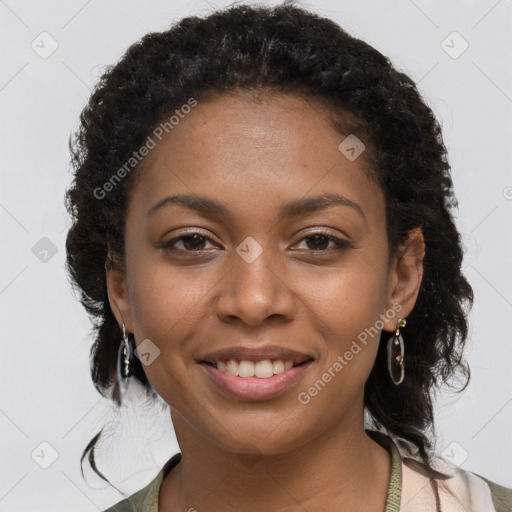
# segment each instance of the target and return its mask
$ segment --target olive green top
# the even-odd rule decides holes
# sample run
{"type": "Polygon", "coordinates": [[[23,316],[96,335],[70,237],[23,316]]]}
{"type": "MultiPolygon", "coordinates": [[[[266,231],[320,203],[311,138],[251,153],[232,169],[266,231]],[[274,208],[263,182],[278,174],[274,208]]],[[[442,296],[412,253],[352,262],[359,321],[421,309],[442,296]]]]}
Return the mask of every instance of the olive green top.
{"type": "MultiPolygon", "coordinates": [[[[460,496],[459,503],[476,504],[471,512],[512,512],[512,489],[503,487],[480,476],[459,469],[455,471],[454,475],[463,475],[466,495],[460,496]],[[468,490],[467,475],[479,481],[476,491],[468,490]]],[[[158,474],[148,485],[103,512],[158,512],[158,502],[161,483],[168,473],[180,462],[182,457],[181,453],[177,453],[168,460],[158,474]]],[[[394,440],[383,433],[372,430],[365,431],[378,443],[387,448],[391,455],[391,470],[386,503],[384,512],[400,512],[402,494],[403,474],[404,470],[410,475],[419,476],[408,467],[402,465],[402,448],[399,449],[394,440]]],[[[469,512],[469,508],[454,508],[446,507],[446,512],[453,510],[469,512]]],[[[435,507],[426,509],[422,506],[422,512],[434,511],[435,507]]],[[[411,489],[413,485],[413,480],[409,480],[411,489]]]]}

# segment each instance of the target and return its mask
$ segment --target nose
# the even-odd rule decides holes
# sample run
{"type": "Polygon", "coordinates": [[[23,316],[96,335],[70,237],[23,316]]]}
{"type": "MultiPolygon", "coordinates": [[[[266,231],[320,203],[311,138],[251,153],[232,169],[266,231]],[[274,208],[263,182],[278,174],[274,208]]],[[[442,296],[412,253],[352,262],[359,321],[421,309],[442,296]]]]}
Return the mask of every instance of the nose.
{"type": "Polygon", "coordinates": [[[236,253],[233,254],[233,261],[229,263],[232,269],[221,282],[221,290],[216,301],[216,313],[218,318],[226,322],[241,322],[252,327],[259,326],[270,318],[283,321],[290,321],[295,316],[296,302],[285,272],[278,266],[269,249],[265,249],[257,259],[249,263],[236,253]]]}

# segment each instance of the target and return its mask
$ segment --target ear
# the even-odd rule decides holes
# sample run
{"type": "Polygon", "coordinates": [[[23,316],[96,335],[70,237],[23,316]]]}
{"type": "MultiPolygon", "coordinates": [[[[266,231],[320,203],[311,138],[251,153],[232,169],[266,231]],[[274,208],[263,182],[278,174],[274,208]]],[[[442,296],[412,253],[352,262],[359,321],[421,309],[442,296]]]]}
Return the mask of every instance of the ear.
{"type": "Polygon", "coordinates": [[[107,288],[109,302],[112,310],[121,329],[124,322],[127,332],[133,332],[133,319],[126,281],[126,274],[122,265],[117,262],[115,258],[111,258],[109,252],[105,265],[107,288]]]}
{"type": "Polygon", "coordinates": [[[385,314],[383,319],[384,323],[383,329],[390,332],[395,331],[398,318],[406,318],[412,311],[416,302],[423,276],[423,261],[425,253],[425,245],[421,228],[418,227],[410,231],[407,240],[397,250],[393,256],[389,270],[388,289],[388,296],[387,300],[386,311],[394,309],[398,312],[393,318],[389,318],[385,314]],[[402,307],[399,311],[395,308],[398,303],[402,307]]]}

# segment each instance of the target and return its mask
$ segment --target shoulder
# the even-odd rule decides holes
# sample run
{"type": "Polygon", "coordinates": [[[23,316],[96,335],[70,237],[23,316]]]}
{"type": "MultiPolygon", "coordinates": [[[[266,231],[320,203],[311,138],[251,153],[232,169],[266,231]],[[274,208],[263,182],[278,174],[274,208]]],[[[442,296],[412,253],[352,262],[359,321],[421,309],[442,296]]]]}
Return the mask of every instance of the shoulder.
{"type": "Polygon", "coordinates": [[[160,485],[162,480],[161,471],[148,485],[131,495],[107,509],[103,512],[139,512],[155,511],[159,510],[153,506],[158,506],[158,497],[160,485]]]}
{"type": "Polygon", "coordinates": [[[486,483],[490,490],[495,507],[497,512],[512,512],[512,488],[508,488],[495,483],[480,475],[475,474],[476,477],[481,479],[486,483]]]}
{"type": "Polygon", "coordinates": [[[452,491],[451,496],[446,500],[459,504],[464,504],[464,510],[479,512],[512,512],[512,489],[499,485],[476,473],[460,469],[457,469],[454,476],[445,481],[448,490],[452,491]]]}
{"type": "Polygon", "coordinates": [[[436,474],[434,479],[430,479],[430,472],[421,459],[412,455],[409,449],[404,445],[403,440],[393,439],[402,458],[402,504],[404,512],[416,510],[418,505],[422,505],[420,510],[436,510],[434,489],[437,487],[439,493],[442,510],[448,512],[512,512],[512,489],[498,484],[476,473],[458,467],[439,455],[432,453],[431,467],[436,474]]]}
{"type": "Polygon", "coordinates": [[[165,464],[156,477],[143,488],[102,512],[158,512],[158,502],[160,487],[163,480],[167,473],[181,461],[181,453],[177,453],[170,458],[165,464]]]}

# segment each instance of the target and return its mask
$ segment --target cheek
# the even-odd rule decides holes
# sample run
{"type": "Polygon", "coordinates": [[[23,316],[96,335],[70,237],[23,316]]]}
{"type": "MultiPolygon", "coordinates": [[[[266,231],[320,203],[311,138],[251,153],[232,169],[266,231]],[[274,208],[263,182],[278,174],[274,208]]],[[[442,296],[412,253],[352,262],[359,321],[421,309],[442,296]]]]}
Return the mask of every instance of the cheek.
{"type": "Polygon", "coordinates": [[[381,316],[385,313],[386,285],[385,267],[376,259],[372,259],[361,253],[343,268],[338,268],[327,276],[321,276],[319,272],[312,278],[301,276],[301,295],[309,323],[313,325],[313,332],[319,332],[325,343],[326,351],[321,354],[320,365],[322,369],[320,376],[333,383],[328,385],[335,395],[347,398],[355,392],[361,389],[373,366],[377,351],[382,327],[381,316]]]}
{"type": "Polygon", "coordinates": [[[329,326],[335,326],[334,331],[338,334],[344,332],[344,337],[356,335],[363,329],[374,323],[379,317],[386,301],[386,270],[382,263],[376,258],[372,258],[362,251],[354,254],[341,265],[333,268],[313,270],[297,275],[295,288],[303,306],[316,315],[329,326]]]}
{"type": "Polygon", "coordinates": [[[202,310],[201,306],[208,298],[208,291],[211,287],[208,277],[212,274],[203,268],[190,266],[182,267],[175,266],[166,261],[164,253],[151,248],[136,247],[127,257],[127,264],[131,278],[129,284],[130,300],[135,327],[139,332],[139,337],[154,337],[156,341],[164,344],[173,339],[180,339],[179,332],[186,325],[202,310]]]}
{"type": "MultiPolygon", "coordinates": [[[[191,363],[191,344],[198,336],[194,336],[199,326],[204,324],[206,315],[204,290],[200,287],[186,286],[170,275],[168,280],[164,279],[145,279],[136,290],[136,298],[133,305],[135,338],[139,344],[144,339],[149,339],[158,347],[160,354],[157,366],[162,365],[177,375],[186,371],[185,366],[191,363]]],[[[146,373],[151,372],[154,368],[145,367],[146,373]]]]}
{"type": "Polygon", "coordinates": [[[127,258],[127,263],[129,280],[128,284],[134,332],[137,347],[144,343],[144,348],[149,347],[150,354],[157,354],[151,360],[150,364],[144,364],[143,368],[148,378],[152,384],[162,396],[160,383],[165,381],[169,387],[173,388],[173,379],[169,377],[175,375],[180,372],[176,366],[179,362],[180,347],[187,336],[186,327],[187,323],[187,316],[198,299],[198,294],[180,278],[180,274],[161,264],[156,264],[153,256],[132,251],[127,258]]]}
{"type": "Polygon", "coordinates": [[[148,364],[143,366],[144,371],[152,386],[168,404],[181,410],[186,406],[188,394],[183,389],[192,389],[189,379],[189,373],[190,349],[187,345],[196,325],[201,321],[198,317],[202,311],[201,305],[206,291],[200,285],[201,279],[185,279],[182,273],[163,265],[153,265],[137,268],[130,292],[135,339],[137,346],[149,339],[153,345],[149,345],[157,356],[148,364]]]}

